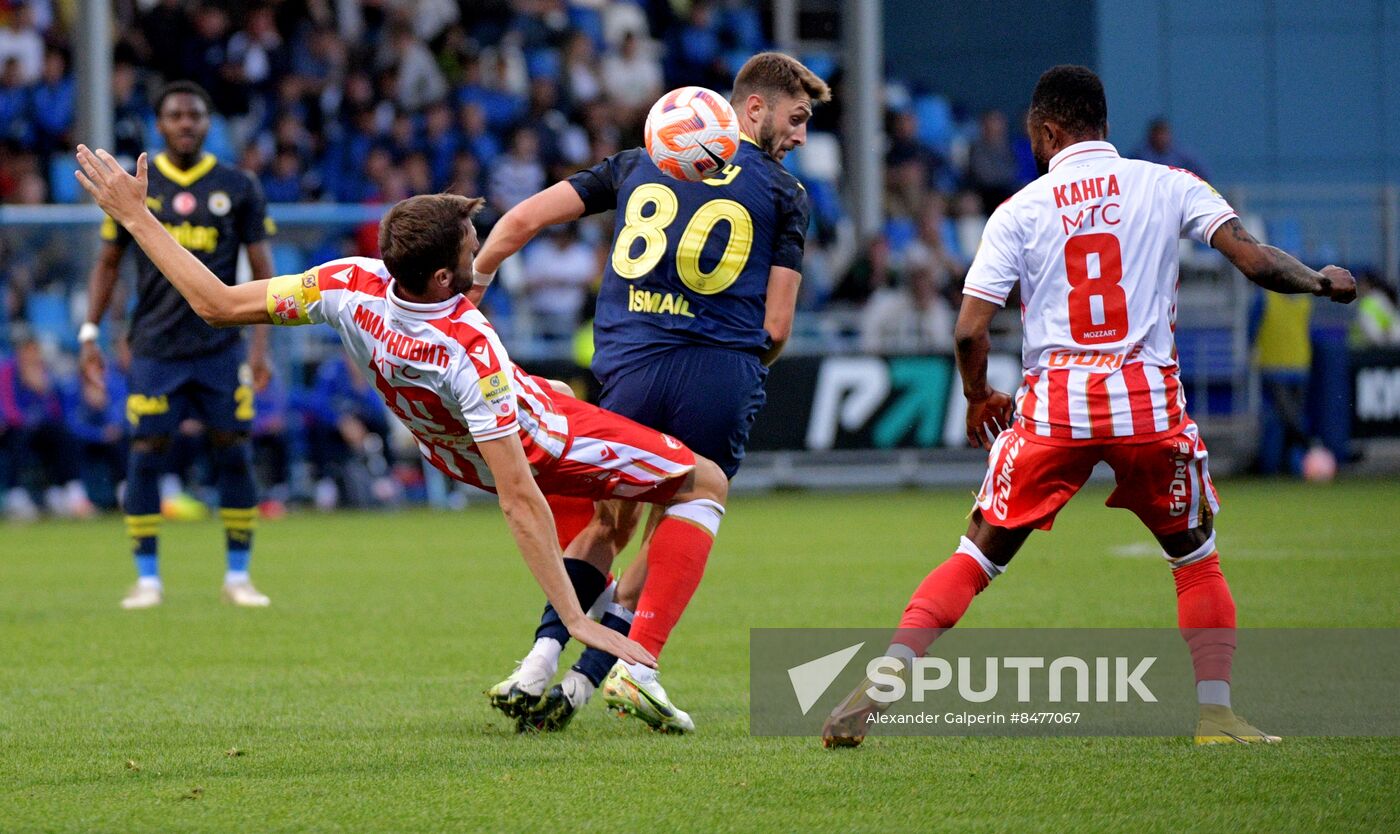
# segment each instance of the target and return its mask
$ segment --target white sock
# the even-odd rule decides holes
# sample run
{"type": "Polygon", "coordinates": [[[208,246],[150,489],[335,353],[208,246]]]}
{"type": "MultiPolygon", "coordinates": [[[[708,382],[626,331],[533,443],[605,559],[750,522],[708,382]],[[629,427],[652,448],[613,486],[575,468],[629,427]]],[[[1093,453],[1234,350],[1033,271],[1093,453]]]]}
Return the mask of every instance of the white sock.
{"type": "Polygon", "coordinates": [[[588,703],[594,692],[595,688],[591,681],[581,673],[571,669],[565,676],[561,683],[561,689],[572,705],[577,709],[588,703]]]}
{"type": "Polygon", "coordinates": [[[900,661],[903,665],[904,669],[910,669],[916,656],[913,649],[901,643],[892,643],[887,649],[886,656],[900,661]]]}
{"type": "Polygon", "coordinates": [[[1220,680],[1204,680],[1197,683],[1197,689],[1198,703],[1202,705],[1219,705],[1227,708],[1231,707],[1229,682],[1220,680]]]}
{"type": "Polygon", "coordinates": [[[716,536],[725,510],[721,504],[708,499],[696,499],[666,507],[665,516],[683,519],[699,526],[709,532],[712,537],[716,536]]]}
{"type": "Polygon", "coordinates": [[[153,588],[159,591],[162,587],[162,580],[158,577],[138,577],[138,586],[145,588],[153,588]]]}
{"type": "Polygon", "coordinates": [[[611,580],[607,586],[587,612],[587,616],[591,619],[597,621],[601,620],[604,614],[613,603],[615,596],[617,585],[616,580],[611,580]]]}
{"type": "Polygon", "coordinates": [[[242,584],[250,582],[250,575],[248,571],[226,571],[224,582],[225,585],[229,585],[242,584]]]}
{"type": "Polygon", "coordinates": [[[543,663],[549,672],[549,677],[552,677],[558,666],[563,647],[560,641],[547,637],[538,638],[525,659],[543,663]]]}
{"type": "Polygon", "coordinates": [[[629,674],[640,683],[647,683],[655,680],[657,675],[656,670],[644,665],[624,662],[624,664],[629,674]]]}

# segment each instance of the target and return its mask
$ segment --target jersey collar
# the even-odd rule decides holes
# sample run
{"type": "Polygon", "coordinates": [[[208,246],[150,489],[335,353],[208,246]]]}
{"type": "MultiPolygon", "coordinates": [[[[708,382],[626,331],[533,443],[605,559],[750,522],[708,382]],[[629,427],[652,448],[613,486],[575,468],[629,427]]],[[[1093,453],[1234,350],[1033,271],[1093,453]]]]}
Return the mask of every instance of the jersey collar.
{"type": "Polygon", "coordinates": [[[424,321],[442,317],[442,315],[451,311],[460,301],[462,297],[457,295],[439,302],[431,303],[421,303],[409,302],[399,297],[396,291],[396,282],[391,280],[385,294],[396,315],[401,315],[405,317],[424,321]]]}
{"type": "Polygon", "coordinates": [[[181,187],[187,188],[207,174],[218,163],[214,154],[206,153],[195,165],[188,169],[180,169],[170,160],[163,150],[156,155],[154,160],[157,170],[167,179],[181,187]]]}
{"type": "Polygon", "coordinates": [[[1119,155],[1114,145],[1106,141],[1087,141],[1076,143],[1067,147],[1055,155],[1049,163],[1049,170],[1053,171],[1061,164],[1072,158],[1077,162],[1100,157],[1118,157],[1119,155]]]}
{"type": "Polygon", "coordinates": [[[746,133],[740,130],[740,135],[741,141],[747,142],[757,147],[760,147],[755,139],[751,137],[746,133]]]}

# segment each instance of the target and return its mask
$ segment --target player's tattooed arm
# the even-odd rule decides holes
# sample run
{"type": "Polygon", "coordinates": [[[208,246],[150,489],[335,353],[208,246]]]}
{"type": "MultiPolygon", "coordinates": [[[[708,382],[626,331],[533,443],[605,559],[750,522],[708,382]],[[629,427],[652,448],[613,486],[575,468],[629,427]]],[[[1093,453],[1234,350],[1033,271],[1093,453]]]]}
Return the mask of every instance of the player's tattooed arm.
{"type": "Polygon", "coordinates": [[[987,365],[991,346],[989,332],[991,320],[1000,308],[996,304],[965,294],[954,334],[957,362],[968,406],[966,421],[967,436],[971,446],[989,448],[996,435],[1010,425],[1014,409],[1014,403],[1009,395],[991,388],[987,380],[987,365]]]}
{"type": "Polygon", "coordinates": [[[1308,293],[1342,303],[1349,303],[1356,298],[1355,280],[1347,269],[1335,266],[1324,267],[1320,272],[1308,267],[1278,248],[1261,243],[1254,238],[1237,218],[1232,218],[1220,227],[1211,238],[1211,245],[1227,257],[1249,280],[1267,290],[1288,294],[1308,293]]]}

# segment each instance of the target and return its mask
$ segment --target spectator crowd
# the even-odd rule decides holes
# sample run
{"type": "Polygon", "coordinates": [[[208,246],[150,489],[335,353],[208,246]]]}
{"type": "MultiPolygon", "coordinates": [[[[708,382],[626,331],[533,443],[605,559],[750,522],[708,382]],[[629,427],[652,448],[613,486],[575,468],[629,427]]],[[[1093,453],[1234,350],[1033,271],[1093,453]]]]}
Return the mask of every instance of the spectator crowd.
{"type": "MultiPolygon", "coordinates": [[[[772,45],[766,3],[725,0],[267,0],[261,2],[113,0],[111,25],[116,37],[112,82],[115,153],[125,161],[159,145],[151,102],[162,82],[190,78],[208,90],[216,107],[205,149],[251,173],[275,203],[388,204],[412,194],[448,190],[487,197],[483,226],[532,193],[619,150],[638,144],[646,110],[665,89],[695,83],[724,92],[745,58],[772,45]]],[[[816,328],[844,333],[843,346],[878,352],[948,350],[961,284],[990,211],[1037,174],[1019,114],[971,111],[892,76],[885,87],[885,222],[877,234],[860,239],[840,200],[842,174],[840,68],[829,52],[798,56],[839,90],[835,101],[816,110],[807,145],[784,160],[805,185],[813,207],[800,305],[816,328]]],[[[0,328],[0,486],[12,515],[27,517],[45,508],[80,516],[116,502],[126,441],[120,368],[113,368],[109,402],[85,402],[70,378],[87,256],[63,228],[0,227],[0,291],[7,328],[0,328]]],[[[258,395],[257,458],[264,485],[276,499],[300,496],[321,506],[398,500],[414,478],[395,476],[392,432],[376,400],[353,370],[329,352],[324,363],[285,374],[258,395]]],[[[0,204],[80,203],[72,173],[78,93],[72,65],[79,4],[66,0],[0,0],[0,204]]],[[[604,216],[551,231],[502,269],[501,288],[488,295],[487,312],[521,355],[568,356],[586,322],[611,233],[611,218],[604,216]]],[[[341,255],[376,255],[373,227],[291,230],[273,241],[277,272],[288,272],[341,255]]],[[[1154,123],[1139,155],[1187,167],[1200,167],[1172,144],[1169,124],[1154,123]]],[[[191,453],[177,457],[167,493],[197,490],[199,433],[191,426],[191,453]]]]}

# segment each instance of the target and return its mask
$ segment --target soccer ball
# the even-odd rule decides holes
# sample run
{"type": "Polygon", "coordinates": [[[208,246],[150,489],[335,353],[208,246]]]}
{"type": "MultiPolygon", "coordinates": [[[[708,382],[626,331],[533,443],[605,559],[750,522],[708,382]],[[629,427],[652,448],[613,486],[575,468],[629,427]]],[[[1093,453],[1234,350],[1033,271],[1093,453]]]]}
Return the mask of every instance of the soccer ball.
{"type": "Polygon", "coordinates": [[[644,132],[646,149],[652,160],[661,171],[677,179],[688,181],[699,181],[715,175],[733,159],[739,147],[740,137],[737,115],[728,101],[713,91],[702,87],[688,86],[666,93],[652,107],[647,118],[644,132]]]}

